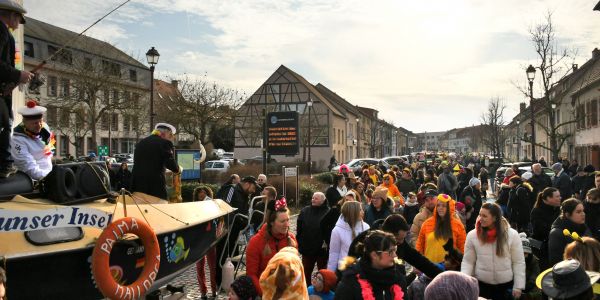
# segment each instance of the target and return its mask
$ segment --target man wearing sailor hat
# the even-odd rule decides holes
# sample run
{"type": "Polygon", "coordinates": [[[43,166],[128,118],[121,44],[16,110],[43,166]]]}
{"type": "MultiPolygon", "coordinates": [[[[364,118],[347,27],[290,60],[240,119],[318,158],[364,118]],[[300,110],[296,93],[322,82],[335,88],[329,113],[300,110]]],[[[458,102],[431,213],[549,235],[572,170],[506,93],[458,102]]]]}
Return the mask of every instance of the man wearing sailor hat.
{"type": "Polygon", "coordinates": [[[10,156],[11,152],[10,145],[11,130],[13,117],[12,106],[12,90],[19,84],[24,84],[32,80],[33,74],[27,71],[15,69],[15,62],[18,57],[15,46],[15,41],[9,30],[16,30],[20,24],[24,24],[25,20],[24,15],[26,11],[20,4],[13,0],[0,0],[0,178],[5,178],[17,171],[10,156]]]}
{"type": "Polygon", "coordinates": [[[56,140],[54,135],[43,121],[43,113],[46,112],[46,108],[38,105],[34,100],[28,100],[25,107],[21,107],[17,110],[23,117],[22,123],[15,127],[12,142],[11,153],[15,164],[18,170],[25,172],[34,180],[39,180],[45,177],[52,169],[52,158],[56,140]]]}
{"type": "Polygon", "coordinates": [[[176,128],[168,123],[157,123],[151,135],[138,142],[135,148],[134,159],[134,165],[132,179],[132,191],[143,193],[165,200],[167,199],[166,183],[165,176],[165,167],[175,173],[180,173],[179,167],[174,158],[174,148],[173,144],[176,128]]]}

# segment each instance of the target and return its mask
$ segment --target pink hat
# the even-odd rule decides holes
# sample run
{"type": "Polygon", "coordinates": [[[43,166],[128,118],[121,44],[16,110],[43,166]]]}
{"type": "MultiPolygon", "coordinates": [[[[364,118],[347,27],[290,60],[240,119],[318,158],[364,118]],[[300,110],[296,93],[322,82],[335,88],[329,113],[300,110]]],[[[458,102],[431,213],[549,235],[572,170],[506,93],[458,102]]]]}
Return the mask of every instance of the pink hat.
{"type": "Polygon", "coordinates": [[[465,205],[461,202],[456,202],[456,206],[455,206],[457,211],[463,211],[465,209],[465,205]]]}

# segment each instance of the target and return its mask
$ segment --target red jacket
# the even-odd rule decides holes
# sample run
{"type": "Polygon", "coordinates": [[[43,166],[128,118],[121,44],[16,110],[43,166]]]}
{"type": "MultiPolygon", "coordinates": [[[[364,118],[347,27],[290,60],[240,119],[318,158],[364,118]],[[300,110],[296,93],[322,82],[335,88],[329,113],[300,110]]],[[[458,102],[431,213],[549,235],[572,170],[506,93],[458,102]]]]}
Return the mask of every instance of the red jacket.
{"type": "Polygon", "coordinates": [[[286,235],[281,235],[274,237],[266,234],[266,223],[260,229],[256,235],[252,237],[247,247],[246,260],[246,273],[252,280],[259,295],[262,295],[262,291],[260,287],[259,280],[262,273],[266,268],[269,261],[279,250],[285,247],[290,246],[297,248],[297,242],[293,233],[288,233],[289,237],[292,241],[292,245],[289,244],[286,235]],[[269,253],[265,253],[265,248],[267,244],[270,250],[269,253]]]}

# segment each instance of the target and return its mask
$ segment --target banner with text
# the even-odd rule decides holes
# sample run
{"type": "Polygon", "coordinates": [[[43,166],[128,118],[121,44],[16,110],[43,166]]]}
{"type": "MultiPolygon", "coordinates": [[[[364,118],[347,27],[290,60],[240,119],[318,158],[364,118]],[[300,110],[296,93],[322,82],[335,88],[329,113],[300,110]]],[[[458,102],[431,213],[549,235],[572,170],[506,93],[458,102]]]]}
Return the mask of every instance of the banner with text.
{"type": "Polygon", "coordinates": [[[298,130],[299,116],[298,112],[272,112],[267,115],[267,124],[266,128],[267,144],[268,153],[272,155],[297,155],[299,152],[299,134],[298,130]]]}
{"type": "Polygon", "coordinates": [[[66,227],[79,227],[83,226],[96,227],[102,229],[112,222],[112,214],[101,210],[82,207],[71,207],[62,207],[54,209],[42,210],[16,210],[0,209],[0,232],[22,231],[26,231],[66,227]]]}

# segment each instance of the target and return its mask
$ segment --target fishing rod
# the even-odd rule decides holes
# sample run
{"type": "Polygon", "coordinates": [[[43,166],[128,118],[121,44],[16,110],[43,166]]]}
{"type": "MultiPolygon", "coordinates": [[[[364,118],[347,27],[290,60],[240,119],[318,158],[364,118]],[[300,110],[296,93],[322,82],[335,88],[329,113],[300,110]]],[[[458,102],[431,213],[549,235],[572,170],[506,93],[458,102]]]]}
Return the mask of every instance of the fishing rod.
{"type": "MultiPolygon", "coordinates": [[[[41,78],[38,72],[40,70],[46,65],[49,60],[51,60],[64,50],[83,35],[90,29],[107,17],[120,8],[132,0],[127,0],[122,3],[104,15],[82,31],[78,35],[74,37],[65,44],[60,48],[33,68],[30,72],[34,74],[34,76],[29,83],[29,90],[32,91],[37,89],[45,83],[43,78],[41,78]]],[[[5,95],[9,94],[16,85],[11,86],[7,86],[4,91],[5,95]]]]}

